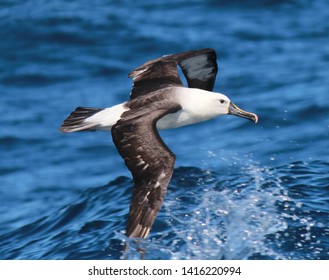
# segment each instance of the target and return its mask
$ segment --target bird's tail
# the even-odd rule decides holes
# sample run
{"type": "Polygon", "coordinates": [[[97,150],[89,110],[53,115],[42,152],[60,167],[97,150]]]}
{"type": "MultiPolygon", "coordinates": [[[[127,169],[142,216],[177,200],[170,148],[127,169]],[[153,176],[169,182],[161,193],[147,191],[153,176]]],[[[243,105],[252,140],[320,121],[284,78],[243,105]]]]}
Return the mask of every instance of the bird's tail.
{"type": "Polygon", "coordinates": [[[65,119],[59,130],[64,133],[82,131],[91,131],[95,130],[98,125],[97,123],[93,122],[88,122],[88,120],[87,119],[99,112],[103,110],[104,109],[96,108],[82,107],[78,107],[65,119]]]}

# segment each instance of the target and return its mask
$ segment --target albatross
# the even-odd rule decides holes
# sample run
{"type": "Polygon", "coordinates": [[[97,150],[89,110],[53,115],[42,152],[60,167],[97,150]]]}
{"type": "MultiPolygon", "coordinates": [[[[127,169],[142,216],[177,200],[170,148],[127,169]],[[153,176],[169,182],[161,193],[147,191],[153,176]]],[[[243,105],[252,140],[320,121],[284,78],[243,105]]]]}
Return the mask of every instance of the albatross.
{"type": "Polygon", "coordinates": [[[244,111],[231,102],[229,98],[223,94],[212,91],[218,69],[216,58],[216,52],[212,49],[192,50],[164,56],[147,62],[132,71],[128,76],[134,80],[129,101],[107,108],[77,107],[64,121],[60,129],[63,133],[82,131],[91,131],[100,130],[111,131],[113,141],[118,151],[132,175],[134,184],[126,230],[126,236],[130,238],[143,238],[147,237],[163,203],[167,188],[174,170],[175,156],[160,137],[158,130],[176,128],[208,120],[223,115],[229,114],[248,119],[256,123],[258,119],[256,114],[244,111]],[[188,87],[184,87],[178,71],[178,65],[186,79],[188,87]]]}

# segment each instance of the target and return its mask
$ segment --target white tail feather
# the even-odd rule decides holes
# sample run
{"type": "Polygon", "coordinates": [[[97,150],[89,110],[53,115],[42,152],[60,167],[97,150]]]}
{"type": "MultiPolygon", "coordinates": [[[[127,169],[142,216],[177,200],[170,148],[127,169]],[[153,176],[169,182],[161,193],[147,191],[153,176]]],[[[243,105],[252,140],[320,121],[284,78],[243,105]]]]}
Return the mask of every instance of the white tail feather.
{"type": "Polygon", "coordinates": [[[108,108],[103,109],[99,108],[79,107],[66,118],[59,130],[65,133],[81,131],[86,131],[105,130],[110,131],[112,126],[120,119],[122,113],[127,110],[127,108],[124,103],[108,108]]]}

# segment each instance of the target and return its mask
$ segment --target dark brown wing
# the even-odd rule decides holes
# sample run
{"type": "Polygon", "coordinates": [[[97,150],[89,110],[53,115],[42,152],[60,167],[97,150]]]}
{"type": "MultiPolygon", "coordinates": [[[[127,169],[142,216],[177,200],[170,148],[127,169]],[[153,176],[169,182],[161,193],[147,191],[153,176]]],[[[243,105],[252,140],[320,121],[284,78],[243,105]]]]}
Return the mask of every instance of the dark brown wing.
{"type": "Polygon", "coordinates": [[[218,70],[215,51],[211,49],[207,49],[199,52],[195,56],[182,60],[179,64],[182,69],[185,76],[187,80],[188,86],[191,88],[199,88],[205,90],[212,91],[214,86],[215,81],[218,70]]]}
{"type": "Polygon", "coordinates": [[[159,97],[149,96],[145,97],[145,103],[143,107],[139,107],[141,101],[139,100],[137,106],[132,100],[129,105],[131,109],[124,113],[121,118],[112,128],[112,136],[116,147],[132,174],[135,184],[130,206],[129,216],[127,224],[126,233],[127,237],[135,237],[146,238],[162,204],[166,193],[167,188],[173,172],[175,156],[164,143],[160,137],[156,127],[156,122],[162,117],[167,114],[176,112],[181,109],[180,105],[176,104],[169,100],[162,100],[159,102],[153,99],[159,97]]]}
{"type": "Polygon", "coordinates": [[[179,76],[177,65],[181,67],[189,87],[194,88],[198,88],[211,91],[213,88],[218,68],[216,60],[216,52],[212,49],[203,49],[199,50],[193,50],[171,55],[167,55],[157,59],[149,61],[132,71],[128,76],[133,79],[134,84],[131,93],[131,98],[134,98],[138,96],[144,95],[156,90],[171,86],[184,86],[179,76]]]}

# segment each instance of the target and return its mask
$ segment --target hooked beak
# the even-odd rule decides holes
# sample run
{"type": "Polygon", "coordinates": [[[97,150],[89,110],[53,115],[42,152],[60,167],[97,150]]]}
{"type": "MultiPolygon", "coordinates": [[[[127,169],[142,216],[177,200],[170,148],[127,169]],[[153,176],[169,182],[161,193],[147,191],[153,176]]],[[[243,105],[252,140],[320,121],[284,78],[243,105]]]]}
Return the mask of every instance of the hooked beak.
{"type": "Polygon", "coordinates": [[[251,120],[255,122],[256,124],[258,121],[258,116],[256,114],[244,111],[236,106],[236,105],[231,102],[230,103],[228,115],[229,114],[237,116],[251,120]]]}

